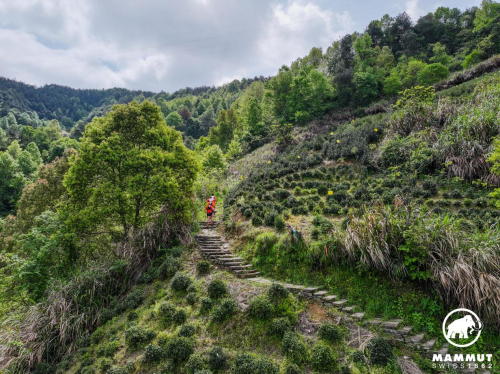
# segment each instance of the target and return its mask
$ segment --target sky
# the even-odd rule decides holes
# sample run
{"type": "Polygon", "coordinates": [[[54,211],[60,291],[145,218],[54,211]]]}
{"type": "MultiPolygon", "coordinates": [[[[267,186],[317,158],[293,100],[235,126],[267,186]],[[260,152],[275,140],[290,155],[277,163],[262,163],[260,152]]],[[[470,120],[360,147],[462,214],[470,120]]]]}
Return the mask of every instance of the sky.
{"type": "Polygon", "coordinates": [[[34,85],[57,84],[78,88],[105,88],[120,87],[158,92],[170,92],[186,87],[219,85],[246,77],[275,75],[281,66],[307,54],[312,47],[320,47],[324,50],[343,35],[356,31],[363,32],[369,22],[386,14],[393,16],[405,11],[415,20],[440,6],[456,7],[463,10],[480,4],[480,0],[359,0],[355,1],[335,0],[289,0],[283,1],[239,0],[0,0],[0,75],[34,85]]]}

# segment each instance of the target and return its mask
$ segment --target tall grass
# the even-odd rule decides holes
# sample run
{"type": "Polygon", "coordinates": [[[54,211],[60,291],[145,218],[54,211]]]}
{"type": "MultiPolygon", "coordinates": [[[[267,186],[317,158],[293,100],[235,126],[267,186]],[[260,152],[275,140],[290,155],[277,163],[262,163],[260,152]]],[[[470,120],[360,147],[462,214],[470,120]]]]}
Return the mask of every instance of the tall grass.
{"type": "Polygon", "coordinates": [[[376,206],[360,217],[351,216],[345,231],[337,230],[333,234],[337,248],[334,254],[338,261],[348,260],[352,263],[365,268],[374,269],[398,279],[410,278],[429,287],[435,288],[443,301],[450,305],[456,305],[474,310],[481,313],[483,320],[500,327],[500,231],[498,226],[489,228],[483,232],[469,233],[465,231],[461,220],[445,216],[437,216],[412,206],[404,205],[397,197],[395,207],[376,206]]]}
{"type": "Polygon", "coordinates": [[[158,255],[159,247],[167,245],[175,238],[187,241],[190,234],[184,225],[170,221],[168,209],[164,207],[158,214],[153,222],[125,242],[117,244],[115,251],[118,255],[119,261],[103,263],[95,266],[89,270],[83,271],[66,282],[55,282],[44,300],[32,306],[20,316],[7,319],[4,323],[0,337],[0,370],[14,373],[29,372],[39,363],[44,360],[50,363],[56,363],[62,356],[74,353],[79,339],[88,335],[99,325],[101,313],[114,297],[123,295],[158,255]]]}

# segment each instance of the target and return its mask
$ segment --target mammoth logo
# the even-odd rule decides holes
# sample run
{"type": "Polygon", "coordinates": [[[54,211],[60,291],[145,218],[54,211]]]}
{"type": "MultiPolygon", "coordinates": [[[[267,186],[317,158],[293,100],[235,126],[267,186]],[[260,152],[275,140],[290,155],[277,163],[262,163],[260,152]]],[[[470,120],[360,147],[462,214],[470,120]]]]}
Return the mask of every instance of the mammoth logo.
{"type": "Polygon", "coordinates": [[[443,322],[443,334],[449,343],[457,347],[467,347],[475,343],[480,336],[483,325],[478,316],[473,312],[467,309],[461,308],[451,311],[446,317],[443,322]],[[463,342],[462,344],[452,341],[458,339],[467,340],[474,339],[471,341],[463,342]],[[448,321],[452,316],[456,317],[452,321],[448,323],[448,321]]]}

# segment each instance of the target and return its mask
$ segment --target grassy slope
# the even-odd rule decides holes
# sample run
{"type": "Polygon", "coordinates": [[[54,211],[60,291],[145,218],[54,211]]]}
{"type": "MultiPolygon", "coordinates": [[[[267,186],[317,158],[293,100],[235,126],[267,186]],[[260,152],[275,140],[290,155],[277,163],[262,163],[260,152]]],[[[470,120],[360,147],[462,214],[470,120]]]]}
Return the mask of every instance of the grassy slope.
{"type": "MultiPolygon", "coordinates": [[[[288,234],[277,232],[272,228],[252,225],[251,220],[239,214],[227,225],[229,232],[233,232],[233,246],[267,276],[295,283],[324,286],[343,297],[348,298],[370,317],[402,318],[406,324],[433,337],[440,336],[441,322],[447,310],[432,289],[423,289],[407,282],[395,281],[387,278],[382,274],[366,271],[342,264],[324,266],[321,261],[324,244],[327,240],[330,227],[340,227],[349,215],[349,209],[342,209],[339,215],[323,215],[322,207],[327,205],[327,196],[318,196],[317,190],[293,187],[293,183],[318,182],[327,183],[334,192],[339,184],[349,183],[348,194],[353,196],[359,187],[367,188],[371,198],[361,203],[368,207],[390,190],[391,174],[370,171],[358,174],[359,166],[357,162],[334,162],[326,161],[326,177],[296,177],[299,173],[274,179],[274,185],[266,185],[267,181],[252,180],[251,187],[263,185],[264,196],[260,196],[264,207],[262,217],[269,211],[265,194],[278,188],[286,190],[296,198],[306,200],[312,197],[317,200],[306,214],[292,214],[288,208],[284,211],[286,222],[299,229],[309,246],[308,251],[319,259],[315,266],[284,254],[279,242],[283,242],[288,234]],[[313,218],[318,214],[331,223],[315,227],[313,218]],[[346,164],[351,171],[341,173],[329,172],[346,164]],[[267,251],[264,256],[258,249],[264,247],[267,251]],[[239,223],[235,224],[234,219],[238,219],[239,223]],[[267,247],[265,242],[271,242],[267,247]]],[[[409,192],[405,192],[405,187],[422,189],[423,182],[427,180],[438,180],[438,192],[430,196],[411,197],[412,201],[437,212],[450,212],[462,217],[475,217],[479,220],[497,210],[487,198],[489,190],[476,185],[471,186],[460,181],[443,176],[429,175],[418,180],[416,186],[399,185],[400,191],[409,196],[409,192]],[[452,191],[459,191],[463,197],[454,199],[452,191]]],[[[468,98],[475,86],[486,78],[499,75],[498,71],[440,92],[438,97],[468,98]]],[[[500,346],[500,342],[495,333],[486,331],[482,337],[482,344],[495,352],[500,346]]],[[[260,149],[240,160],[240,164],[254,164],[256,159],[260,159],[260,149]]],[[[349,129],[349,125],[331,128],[328,133],[333,138],[340,138],[344,129],[349,129]]],[[[243,192],[237,197],[238,207],[245,207],[253,198],[243,192]]],[[[325,163],[301,170],[301,172],[325,169],[325,163]]],[[[289,153],[305,154],[299,142],[289,153]]],[[[377,118],[379,130],[383,130],[385,122],[377,118]]],[[[308,155],[317,154],[321,156],[321,151],[308,150],[308,155]]],[[[368,120],[375,116],[369,116],[359,121],[368,120]]],[[[271,162],[279,160],[279,156],[271,162]]]]}

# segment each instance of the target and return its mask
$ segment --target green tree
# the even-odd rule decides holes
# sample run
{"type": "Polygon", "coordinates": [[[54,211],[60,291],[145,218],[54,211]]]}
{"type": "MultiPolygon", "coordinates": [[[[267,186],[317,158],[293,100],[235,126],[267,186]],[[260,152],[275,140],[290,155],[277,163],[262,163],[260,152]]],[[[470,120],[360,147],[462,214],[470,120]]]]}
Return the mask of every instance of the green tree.
{"type": "Polygon", "coordinates": [[[13,140],[9,146],[7,147],[7,151],[11,156],[13,159],[17,160],[17,159],[20,155],[22,151],[22,149],[20,146],[18,141],[17,140],[13,140]]]}
{"type": "Polygon", "coordinates": [[[218,145],[213,145],[205,150],[203,157],[203,166],[205,170],[218,169],[225,170],[226,166],[227,166],[224,157],[224,155],[221,149],[218,145]]]}
{"type": "Polygon", "coordinates": [[[234,133],[238,128],[239,120],[235,110],[232,108],[220,111],[217,120],[216,119],[217,126],[210,128],[209,136],[211,144],[215,145],[219,145],[222,151],[226,152],[232,139],[233,139],[234,133]]]}
{"type": "Polygon", "coordinates": [[[500,3],[496,2],[492,0],[483,0],[481,4],[481,8],[476,11],[474,21],[474,32],[479,32],[488,27],[499,18],[500,14],[500,3]]]}
{"type": "Polygon", "coordinates": [[[183,120],[180,114],[179,113],[174,111],[167,115],[166,120],[167,125],[177,130],[180,130],[182,126],[183,122],[183,120]]]}
{"type": "Polygon", "coordinates": [[[79,142],[75,139],[64,137],[56,141],[51,144],[49,150],[49,156],[47,161],[49,162],[53,161],[57,157],[61,157],[66,149],[71,149],[79,150],[79,142]]]}
{"type": "Polygon", "coordinates": [[[400,78],[396,71],[392,71],[390,75],[385,78],[383,84],[383,91],[385,95],[390,96],[394,96],[398,94],[401,89],[402,85],[401,79],[400,78]]]}
{"type": "Polygon", "coordinates": [[[425,66],[418,74],[418,83],[425,86],[429,86],[442,80],[449,76],[449,69],[445,66],[440,63],[435,63],[425,66]]]}
{"type": "Polygon", "coordinates": [[[452,59],[452,57],[447,54],[446,51],[446,47],[440,43],[438,42],[432,45],[433,55],[430,59],[431,64],[432,63],[439,63],[445,66],[447,66],[451,63],[452,59]]]}
{"type": "Polygon", "coordinates": [[[357,99],[357,103],[360,105],[367,105],[377,98],[378,94],[378,87],[377,76],[369,72],[359,72],[355,74],[356,95],[357,99]]]}
{"type": "Polygon", "coordinates": [[[278,145],[282,147],[287,145],[291,143],[293,140],[293,125],[289,123],[282,123],[284,124],[279,124],[273,125],[271,129],[274,136],[275,136],[275,140],[278,145]]]}
{"type": "Polygon", "coordinates": [[[18,166],[16,162],[9,152],[0,152],[0,211],[7,212],[11,211],[14,207],[16,202],[20,195],[25,183],[25,179],[22,174],[18,170],[18,166]]]}
{"type": "Polygon", "coordinates": [[[167,205],[170,211],[180,220],[188,220],[192,186],[198,170],[198,164],[192,152],[183,145],[180,133],[167,126],[163,118],[159,107],[145,100],[141,105],[136,102],[125,105],[114,106],[105,117],[96,118],[86,127],[78,155],[74,160],[64,180],[70,198],[64,210],[69,224],[84,233],[94,233],[103,229],[113,233],[118,227],[123,236],[143,226],[160,206],[167,205]]]}
{"type": "MultiPolygon", "coordinates": [[[[495,175],[500,176],[500,137],[497,137],[493,143],[493,151],[490,156],[488,161],[492,164],[491,171],[495,175]]],[[[500,188],[496,188],[494,192],[489,195],[494,199],[494,200],[497,207],[500,208],[500,188]]]]}

